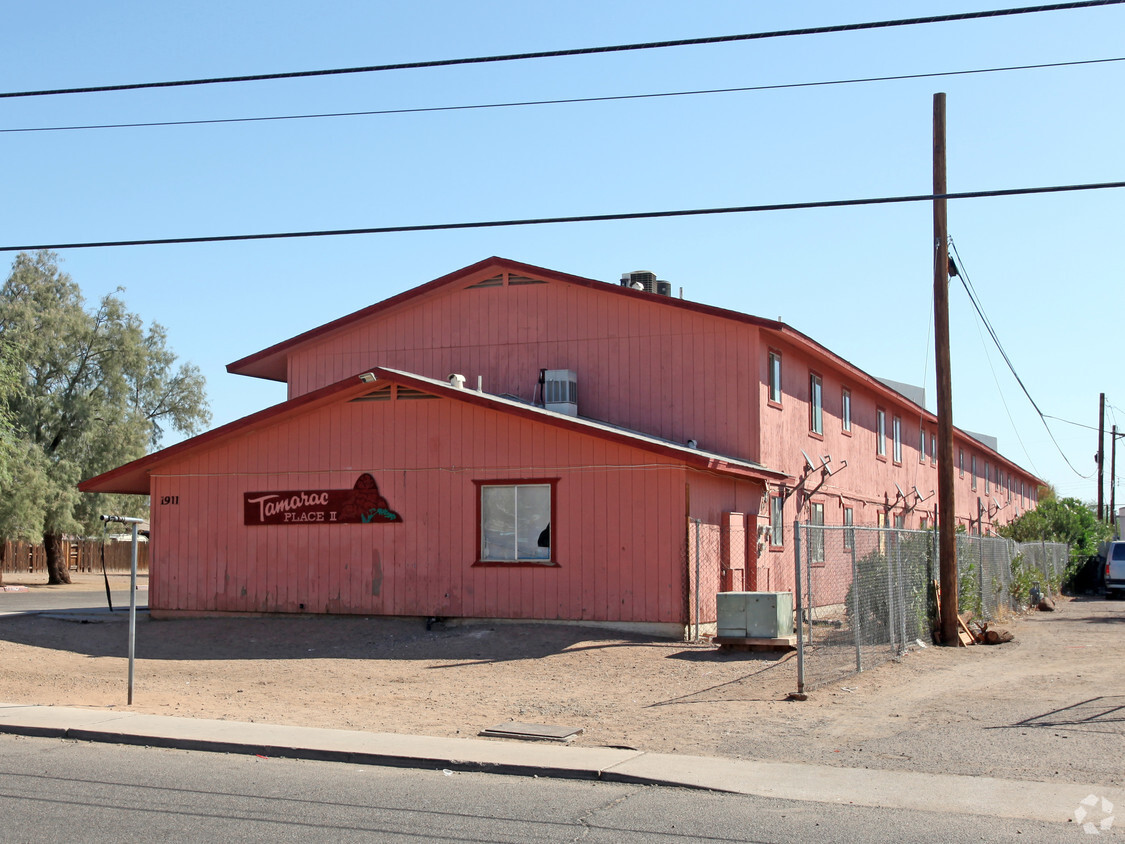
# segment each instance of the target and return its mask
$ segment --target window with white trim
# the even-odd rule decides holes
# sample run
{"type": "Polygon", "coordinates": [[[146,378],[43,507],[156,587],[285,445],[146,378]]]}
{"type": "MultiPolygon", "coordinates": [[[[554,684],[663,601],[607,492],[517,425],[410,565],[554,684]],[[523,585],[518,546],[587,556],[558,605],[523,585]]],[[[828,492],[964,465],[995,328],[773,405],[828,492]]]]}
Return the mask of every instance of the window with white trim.
{"type": "Polygon", "coordinates": [[[902,463],[902,458],[901,417],[894,416],[892,422],[893,446],[893,461],[896,463],[902,463]]]}
{"type": "Polygon", "coordinates": [[[783,546],[784,542],[783,512],[784,500],[781,496],[772,496],[770,499],[770,546],[779,547],[783,546]]]}
{"type": "Polygon", "coordinates": [[[843,431],[850,432],[852,428],[851,409],[851,394],[849,389],[842,389],[841,406],[841,422],[843,431]]]}
{"type": "Polygon", "coordinates": [[[989,461],[985,460],[984,465],[985,495],[990,494],[991,490],[991,478],[989,461]]]}
{"type": "Polygon", "coordinates": [[[823,503],[811,502],[810,507],[810,554],[812,563],[825,563],[824,510],[823,503]]]}
{"type": "Polygon", "coordinates": [[[971,489],[976,492],[977,489],[977,465],[976,456],[972,455],[970,459],[971,489]]]}
{"type": "Polygon", "coordinates": [[[551,531],[552,499],[552,483],[513,484],[507,483],[481,483],[479,500],[481,537],[480,560],[495,562],[525,562],[548,563],[552,560],[551,531]]]}
{"type": "Polygon", "coordinates": [[[845,549],[849,550],[854,548],[855,542],[854,519],[854,508],[848,507],[843,508],[843,523],[845,528],[843,536],[845,549]]]}
{"type": "Polygon", "coordinates": [[[781,355],[773,350],[768,353],[768,375],[769,401],[780,404],[782,400],[781,373],[781,355]]]}
{"type": "Polygon", "coordinates": [[[823,434],[822,380],[820,376],[814,373],[810,373],[810,431],[815,434],[823,434]]]}
{"type": "Polygon", "coordinates": [[[919,453],[919,463],[926,463],[926,432],[924,428],[920,428],[919,453]]]}
{"type": "Polygon", "coordinates": [[[885,411],[881,409],[876,409],[876,452],[877,456],[886,457],[886,434],[885,411]]]}

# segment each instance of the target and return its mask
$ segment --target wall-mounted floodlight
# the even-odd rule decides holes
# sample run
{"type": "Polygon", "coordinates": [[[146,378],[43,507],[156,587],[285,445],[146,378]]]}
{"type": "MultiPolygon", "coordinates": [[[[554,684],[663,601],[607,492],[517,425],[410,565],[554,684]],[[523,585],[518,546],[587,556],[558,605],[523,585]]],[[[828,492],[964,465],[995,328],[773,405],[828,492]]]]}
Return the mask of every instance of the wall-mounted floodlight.
{"type": "Polygon", "coordinates": [[[377,379],[373,372],[368,372],[362,374],[359,376],[360,380],[364,383],[374,383],[377,379]]]}

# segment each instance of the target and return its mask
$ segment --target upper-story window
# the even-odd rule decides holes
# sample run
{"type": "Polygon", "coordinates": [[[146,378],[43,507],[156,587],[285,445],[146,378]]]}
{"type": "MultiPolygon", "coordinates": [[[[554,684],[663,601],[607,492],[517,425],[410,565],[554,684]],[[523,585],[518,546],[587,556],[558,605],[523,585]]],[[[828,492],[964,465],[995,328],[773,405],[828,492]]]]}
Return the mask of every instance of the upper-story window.
{"type": "Polygon", "coordinates": [[[936,434],[931,433],[930,438],[930,458],[931,464],[936,464],[937,460],[937,455],[936,434]]]}
{"type": "Polygon", "coordinates": [[[984,465],[985,495],[990,494],[991,490],[991,479],[989,462],[985,460],[984,465]]]}
{"type": "Polygon", "coordinates": [[[885,411],[880,408],[876,410],[876,453],[878,457],[886,457],[886,434],[885,411]]]}
{"type": "Polygon", "coordinates": [[[817,434],[823,434],[822,380],[820,376],[814,373],[810,373],[810,432],[817,434]]]}
{"type": "Polygon", "coordinates": [[[778,352],[771,350],[768,355],[768,375],[769,401],[776,404],[780,404],[782,400],[781,371],[781,356],[778,352]]]}
{"type": "Polygon", "coordinates": [[[971,489],[976,492],[977,489],[977,463],[976,456],[972,455],[970,459],[971,489]]]}
{"type": "Polygon", "coordinates": [[[841,420],[842,430],[846,432],[851,432],[852,428],[851,409],[851,391],[845,388],[842,389],[841,408],[841,420]]]}
{"type": "Polygon", "coordinates": [[[965,468],[964,453],[963,448],[959,448],[958,453],[958,459],[959,477],[964,477],[965,468]]]}
{"type": "Polygon", "coordinates": [[[919,463],[926,463],[926,442],[927,438],[925,429],[920,427],[919,450],[919,463]]]}
{"type": "Polygon", "coordinates": [[[894,416],[892,422],[893,446],[893,459],[895,463],[902,463],[901,417],[894,416]]]}

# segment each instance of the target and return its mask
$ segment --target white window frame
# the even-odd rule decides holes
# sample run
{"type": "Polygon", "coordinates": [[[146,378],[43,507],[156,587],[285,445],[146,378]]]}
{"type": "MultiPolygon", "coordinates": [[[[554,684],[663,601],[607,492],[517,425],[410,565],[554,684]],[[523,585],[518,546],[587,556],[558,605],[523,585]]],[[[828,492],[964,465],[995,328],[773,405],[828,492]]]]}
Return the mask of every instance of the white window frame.
{"type": "Polygon", "coordinates": [[[821,376],[810,372],[809,384],[810,392],[810,431],[815,434],[820,435],[824,434],[823,417],[823,382],[821,376]]]}
{"type": "Polygon", "coordinates": [[[770,497],[770,543],[772,547],[779,548],[784,546],[784,498],[780,495],[775,495],[770,497]]]}
{"type": "Polygon", "coordinates": [[[768,401],[778,404],[782,404],[782,361],[780,353],[772,350],[768,351],[768,401]]]}
{"type": "Polygon", "coordinates": [[[841,420],[842,430],[846,432],[851,432],[852,428],[851,407],[851,393],[849,389],[843,387],[841,397],[841,420]]]}
{"type": "Polygon", "coordinates": [[[893,462],[897,464],[902,463],[902,456],[901,417],[895,415],[892,419],[893,453],[893,462]]]}
{"type": "Polygon", "coordinates": [[[876,452],[877,456],[886,458],[886,431],[885,410],[877,407],[876,414],[876,452]]]}
{"type": "Polygon", "coordinates": [[[810,559],[813,564],[824,564],[825,558],[824,504],[819,502],[810,502],[809,536],[810,542],[810,559]]]}

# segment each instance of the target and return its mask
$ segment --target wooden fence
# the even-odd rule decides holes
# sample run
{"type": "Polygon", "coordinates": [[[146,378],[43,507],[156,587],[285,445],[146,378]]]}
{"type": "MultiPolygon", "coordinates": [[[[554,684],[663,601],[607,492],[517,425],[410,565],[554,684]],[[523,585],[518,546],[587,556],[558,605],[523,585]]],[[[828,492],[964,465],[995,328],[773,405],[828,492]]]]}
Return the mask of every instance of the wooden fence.
{"type": "MultiPolygon", "coordinates": [[[[0,547],[0,574],[47,574],[45,546],[16,541],[4,541],[0,547]]],[[[64,553],[69,557],[69,570],[73,572],[100,572],[102,568],[102,542],[98,540],[73,540],[64,542],[64,553]]],[[[110,541],[104,543],[105,567],[108,572],[129,572],[131,568],[131,541],[110,541]]],[[[148,544],[141,541],[138,545],[138,571],[148,571],[148,544]]]]}

